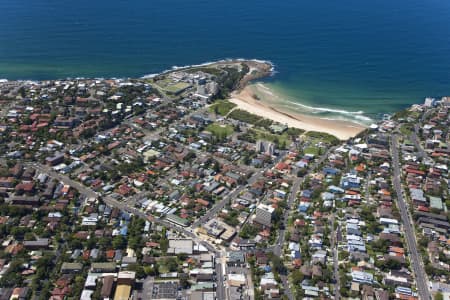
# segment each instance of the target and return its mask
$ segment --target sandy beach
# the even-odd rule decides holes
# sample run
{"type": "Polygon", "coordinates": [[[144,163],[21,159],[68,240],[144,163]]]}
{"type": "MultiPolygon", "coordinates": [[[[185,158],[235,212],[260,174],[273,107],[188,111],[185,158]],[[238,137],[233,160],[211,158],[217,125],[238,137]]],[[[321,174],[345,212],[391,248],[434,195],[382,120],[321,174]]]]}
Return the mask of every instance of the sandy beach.
{"type": "Polygon", "coordinates": [[[342,140],[344,140],[354,136],[365,129],[365,127],[359,124],[345,121],[324,119],[317,117],[290,112],[282,111],[261,101],[255,99],[249,85],[240,91],[237,91],[232,94],[230,101],[236,104],[238,108],[242,109],[265,118],[273,120],[291,127],[302,129],[309,131],[314,131],[325,132],[333,135],[342,140]]]}

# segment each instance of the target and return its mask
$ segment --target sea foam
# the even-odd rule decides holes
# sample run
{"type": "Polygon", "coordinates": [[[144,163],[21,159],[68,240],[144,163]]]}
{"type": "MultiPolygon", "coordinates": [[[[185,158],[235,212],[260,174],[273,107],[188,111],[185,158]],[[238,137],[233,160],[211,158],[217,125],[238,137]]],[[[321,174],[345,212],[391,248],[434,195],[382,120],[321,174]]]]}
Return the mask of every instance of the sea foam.
{"type": "Polygon", "coordinates": [[[252,61],[256,62],[269,64],[271,67],[270,71],[271,75],[275,74],[275,64],[272,62],[268,60],[255,59],[235,58],[224,58],[226,59],[222,59],[215,61],[210,61],[198,64],[187,65],[181,66],[174,65],[169,69],[163,70],[162,72],[143,75],[141,78],[152,78],[160,74],[164,74],[165,73],[188,68],[202,67],[217,63],[224,63],[236,61],[252,61]]]}
{"type": "Polygon", "coordinates": [[[255,84],[259,91],[284,102],[290,106],[299,107],[302,111],[306,111],[312,114],[318,115],[327,113],[335,115],[333,116],[325,117],[321,117],[321,119],[332,120],[338,120],[351,121],[360,124],[365,125],[369,122],[373,122],[373,119],[365,115],[365,112],[361,110],[357,111],[349,111],[341,109],[337,109],[324,107],[311,106],[294,101],[286,99],[280,95],[278,95],[269,87],[260,82],[255,84]]]}

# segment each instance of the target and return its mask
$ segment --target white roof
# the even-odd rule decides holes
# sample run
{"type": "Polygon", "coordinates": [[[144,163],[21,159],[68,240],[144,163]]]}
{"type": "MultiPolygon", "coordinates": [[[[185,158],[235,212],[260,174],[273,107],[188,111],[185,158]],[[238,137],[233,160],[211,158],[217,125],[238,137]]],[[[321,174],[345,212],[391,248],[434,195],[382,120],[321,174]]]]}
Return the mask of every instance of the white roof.
{"type": "Polygon", "coordinates": [[[94,292],[95,291],[87,290],[83,290],[80,297],[80,300],[90,300],[91,298],[91,296],[94,292]]]}
{"type": "Polygon", "coordinates": [[[132,271],[120,271],[118,274],[118,278],[125,279],[123,278],[130,279],[135,279],[136,275],[136,272],[132,271]]]}
{"type": "Polygon", "coordinates": [[[394,224],[398,224],[398,220],[394,219],[386,218],[380,218],[380,223],[394,224]]]}
{"type": "MultiPolygon", "coordinates": [[[[228,280],[231,281],[243,284],[245,284],[246,280],[245,275],[243,274],[228,274],[228,280]]],[[[263,279],[261,279],[261,286],[263,283],[263,279]]]]}
{"type": "Polygon", "coordinates": [[[257,208],[263,210],[267,211],[271,213],[275,210],[273,207],[265,204],[259,204],[257,208]]]}
{"type": "Polygon", "coordinates": [[[363,144],[359,144],[353,145],[357,148],[362,149],[367,149],[368,147],[369,146],[365,143],[361,143],[363,144]]]}

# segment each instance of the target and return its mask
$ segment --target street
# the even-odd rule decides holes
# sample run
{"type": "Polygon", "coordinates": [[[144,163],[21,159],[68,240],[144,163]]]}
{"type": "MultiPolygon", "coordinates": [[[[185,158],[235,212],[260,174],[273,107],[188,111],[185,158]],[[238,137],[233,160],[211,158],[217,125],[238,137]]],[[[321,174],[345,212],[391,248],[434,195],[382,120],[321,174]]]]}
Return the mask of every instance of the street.
{"type": "MultiPolygon", "coordinates": [[[[164,226],[193,239],[197,244],[201,244],[215,255],[216,263],[216,284],[217,282],[216,293],[217,299],[226,299],[227,291],[224,276],[225,267],[224,266],[224,254],[215,247],[206,241],[202,240],[192,231],[169,222],[164,219],[154,217],[150,219],[149,216],[142,211],[134,207],[135,202],[141,197],[132,197],[126,201],[119,201],[109,196],[103,196],[102,199],[108,205],[130,213],[142,218],[164,226]]],[[[27,163],[38,171],[46,174],[76,189],[82,194],[86,195],[89,198],[99,198],[99,194],[89,188],[65,175],[54,171],[51,167],[37,163],[27,163]]],[[[211,218],[227,205],[231,199],[235,198],[247,187],[244,185],[239,185],[209,210],[206,214],[191,225],[191,228],[195,228],[211,218]]],[[[295,177],[288,200],[288,206],[283,215],[283,224],[286,224],[290,212],[300,186],[305,177],[295,177]]],[[[284,158],[285,153],[283,150],[271,165],[255,173],[248,179],[248,183],[252,184],[263,177],[264,171],[269,169],[284,158]]],[[[275,255],[280,256],[281,255],[285,234],[285,229],[279,231],[279,234],[276,243],[272,249],[275,255]]],[[[289,300],[293,300],[294,297],[289,286],[288,277],[285,275],[281,275],[282,283],[285,289],[285,293],[289,300]]],[[[314,170],[324,161],[333,148],[331,148],[312,165],[310,166],[309,171],[314,170]]]]}
{"type": "Polygon", "coordinates": [[[401,175],[399,165],[398,144],[397,139],[397,135],[392,135],[391,146],[392,161],[394,170],[393,175],[393,183],[397,196],[397,204],[401,217],[411,261],[414,277],[415,275],[417,288],[420,299],[425,300],[431,299],[431,297],[428,286],[428,280],[423,266],[423,262],[418,252],[414,229],[411,220],[404,197],[404,192],[401,183],[401,175]]]}
{"type": "Polygon", "coordinates": [[[331,247],[333,255],[333,274],[335,282],[334,285],[334,295],[335,300],[339,300],[340,298],[340,284],[339,271],[338,250],[338,232],[340,232],[340,225],[338,224],[336,229],[334,229],[335,215],[333,214],[335,213],[331,214],[330,223],[329,227],[335,230],[332,230],[331,239],[331,247]]]}
{"type": "MultiPolygon", "coordinates": [[[[69,185],[88,197],[91,198],[96,198],[98,197],[97,193],[78,182],[75,181],[66,176],[56,172],[47,166],[36,163],[30,163],[29,165],[38,171],[47,174],[51,177],[57,179],[65,184],[69,185]]],[[[220,261],[221,253],[214,247],[205,241],[201,240],[192,232],[186,229],[161,219],[153,217],[152,222],[159,224],[192,238],[197,244],[201,244],[211,252],[215,254],[215,259],[220,261]]],[[[111,207],[115,207],[123,211],[126,211],[146,220],[150,219],[144,212],[129,206],[110,197],[106,196],[101,199],[111,207]]],[[[222,269],[222,264],[216,264],[216,274],[217,278],[216,282],[218,282],[216,290],[217,299],[224,299],[225,291],[225,286],[222,284],[224,281],[222,269]]]]}
{"type": "MultiPolygon", "coordinates": [[[[296,196],[299,190],[301,185],[308,174],[322,164],[324,160],[328,157],[329,153],[333,151],[337,147],[332,147],[325,152],[317,161],[308,168],[308,173],[303,177],[295,177],[293,185],[288,199],[287,208],[283,214],[283,222],[285,228],[288,220],[289,214],[293,208],[292,206],[295,202],[296,196]]],[[[280,229],[277,240],[274,246],[268,248],[277,256],[280,257],[282,253],[283,243],[284,245],[285,233],[286,229],[280,229]]],[[[289,284],[288,277],[282,274],[280,276],[284,287],[284,291],[289,300],[293,300],[294,298],[289,284]]]]}

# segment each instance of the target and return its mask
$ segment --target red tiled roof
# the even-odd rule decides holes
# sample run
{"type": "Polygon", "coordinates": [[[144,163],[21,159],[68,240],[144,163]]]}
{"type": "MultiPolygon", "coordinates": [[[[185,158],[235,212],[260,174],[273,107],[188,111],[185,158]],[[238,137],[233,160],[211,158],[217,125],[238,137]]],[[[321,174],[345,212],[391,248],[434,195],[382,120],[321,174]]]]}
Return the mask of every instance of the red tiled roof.
{"type": "Polygon", "coordinates": [[[419,175],[425,175],[425,172],[420,170],[410,169],[412,168],[406,168],[406,170],[404,170],[408,173],[411,173],[419,175]]]}

